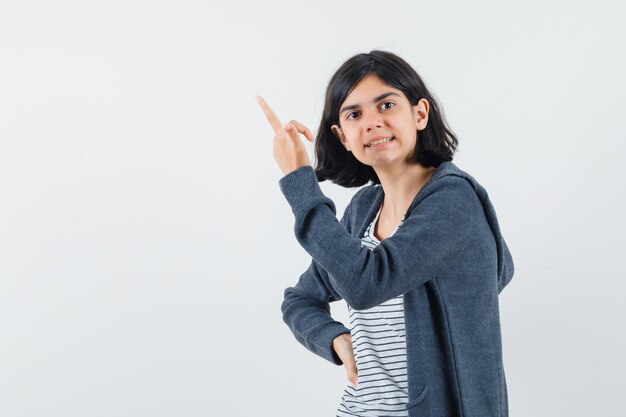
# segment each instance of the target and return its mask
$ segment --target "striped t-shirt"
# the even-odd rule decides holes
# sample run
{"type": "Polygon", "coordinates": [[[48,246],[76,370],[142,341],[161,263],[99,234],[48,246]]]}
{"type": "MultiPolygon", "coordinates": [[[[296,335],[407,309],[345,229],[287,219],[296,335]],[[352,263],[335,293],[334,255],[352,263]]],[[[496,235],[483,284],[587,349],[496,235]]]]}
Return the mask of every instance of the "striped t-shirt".
{"type": "MultiPolygon", "coordinates": [[[[352,343],[357,367],[358,379],[356,388],[350,383],[344,392],[337,413],[338,417],[352,416],[365,417],[396,416],[407,416],[406,405],[408,400],[406,362],[406,353],[403,296],[399,296],[367,310],[355,310],[348,305],[352,343]]],[[[371,250],[381,243],[374,235],[375,226],[382,208],[382,204],[376,216],[365,232],[361,240],[361,244],[371,250]]],[[[398,225],[392,234],[403,224],[404,216],[398,225]]]]}

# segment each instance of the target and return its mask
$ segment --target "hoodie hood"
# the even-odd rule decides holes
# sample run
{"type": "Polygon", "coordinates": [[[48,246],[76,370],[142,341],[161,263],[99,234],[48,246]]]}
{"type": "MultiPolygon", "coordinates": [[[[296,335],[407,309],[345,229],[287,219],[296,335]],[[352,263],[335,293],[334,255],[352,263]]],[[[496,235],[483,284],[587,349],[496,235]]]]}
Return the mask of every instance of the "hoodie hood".
{"type": "MultiPolygon", "coordinates": [[[[407,215],[421,200],[421,190],[425,189],[436,180],[445,176],[452,175],[463,178],[471,184],[482,205],[485,216],[495,239],[497,252],[497,266],[498,292],[500,293],[513,277],[514,271],[514,265],[512,256],[501,232],[497,218],[496,212],[485,188],[476,181],[471,175],[457,167],[452,161],[445,161],[439,165],[418,193],[407,210],[407,215]]],[[[374,204],[364,209],[369,211],[367,218],[372,219],[375,213],[378,209],[384,197],[384,192],[380,184],[365,187],[357,193],[366,192],[371,192],[376,194],[373,200],[374,204]]],[[[363,224],[357,234],[361,236],[368,224],[363,224]]]]}
{"type": "MultiPolygon", "coordinates": [[[[486,218],[496,241],[497,253],[498,293],[509,283],[513,276],[514,272],[514,265],[512,256],[501,232],[497,218],[495,209],[484,187],[478,183],[474,177],[462,170],[455,164],[451,161],[447,161],[440,164],[423,187],[424,189],[430,182],[447,175],[454,175],[466,179],[472,186],[482,204],[486,218]]],[[[412,204],[409,210],[412,208],[412,204]]]]}

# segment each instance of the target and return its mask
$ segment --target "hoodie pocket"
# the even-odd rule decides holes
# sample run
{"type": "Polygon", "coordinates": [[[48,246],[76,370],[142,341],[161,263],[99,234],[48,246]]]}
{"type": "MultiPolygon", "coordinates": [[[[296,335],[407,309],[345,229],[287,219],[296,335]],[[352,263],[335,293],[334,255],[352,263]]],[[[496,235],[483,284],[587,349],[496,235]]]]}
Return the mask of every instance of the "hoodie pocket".
{"type": "Polygon", "coordinates": [[[428,398],[428,386],[424,386],[420,393],[414,398],[409,401],[406,405],[406,409],[408,412],[409,417],[429,417],[431,416],[428,398]]]}

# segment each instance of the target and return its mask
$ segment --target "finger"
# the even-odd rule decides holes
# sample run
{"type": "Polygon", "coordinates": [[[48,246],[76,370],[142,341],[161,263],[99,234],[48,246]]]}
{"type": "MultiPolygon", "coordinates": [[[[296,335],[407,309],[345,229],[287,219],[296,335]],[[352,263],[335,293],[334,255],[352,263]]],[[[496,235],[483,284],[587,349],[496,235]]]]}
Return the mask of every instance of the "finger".
{"type": "Polygon", "coordinates": [[[283,128],[281,123],[277,115],[273,111],[264,99],[260,96],[255,96],[258,102],[265,114],[265,115],[271,126],[277,135],[281,134],[283,128]]]}
{"type": "Polygon", "coordinates": [[[296,126],[295,126],[290,122],[283,126],[283,128],[289,135],[290,138],[294,140],[300,140],[300,135],[297,133],[301,133],[300,132],[296,126]]]}
{"type": "Polygon", "coordinates": [[[295,120],[291,120],[289,123],[293,124],[296,128],[299,133],[304,134],[307,139],[312,142],[314,139],[313,135],[307,127],[301,123],[295,120]]]}
{"type": "Polygon", "coordinates": [[[346,370],[349,382],[350,381],[356,385],[358,381],[358,372],[355,360],[353,355],[350,351],[348,356],[344,362],[344,366],[346,370]]]}
{"type": "Polygon", "coordinates": [[[356,386],[358,382],[358,373],[356,367],[357,366],[347,366],[348,370],[347,369],[348,380],[354,384],[356,386]]]}
{"type": "Polygon", "coordinates": [[[287,132],[289,138],[293,141],[294,145],[298,146],[298,142],[297,144],[296,141],[301,143],[300,141],[299,130],[291,122],[286,124],[283,127],[284,131],[287,132]]]}

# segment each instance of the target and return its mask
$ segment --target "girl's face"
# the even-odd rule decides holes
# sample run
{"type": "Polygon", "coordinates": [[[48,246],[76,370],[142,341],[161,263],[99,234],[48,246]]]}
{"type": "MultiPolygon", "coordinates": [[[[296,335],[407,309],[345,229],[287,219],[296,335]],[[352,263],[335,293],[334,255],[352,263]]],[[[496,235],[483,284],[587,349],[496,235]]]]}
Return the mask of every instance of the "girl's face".
{"type": "Polygon", "coordinates": [[[331,129],[348,151],[352,152],[356,159],[364,164],[377,168],[381,168],[404,164],[407,158],[413,154],[416,145],[417,131],[425,129],[428,119],[428,111],[429,105],[426,99],[422,99],[413,107],[402,91],[387,84],[374,74],[368,74],[356,86],[341,105],[339,115],[339,125],[333,125],[331,129]],[[382,143],[371,144],[387,137],[382,143]]]}

